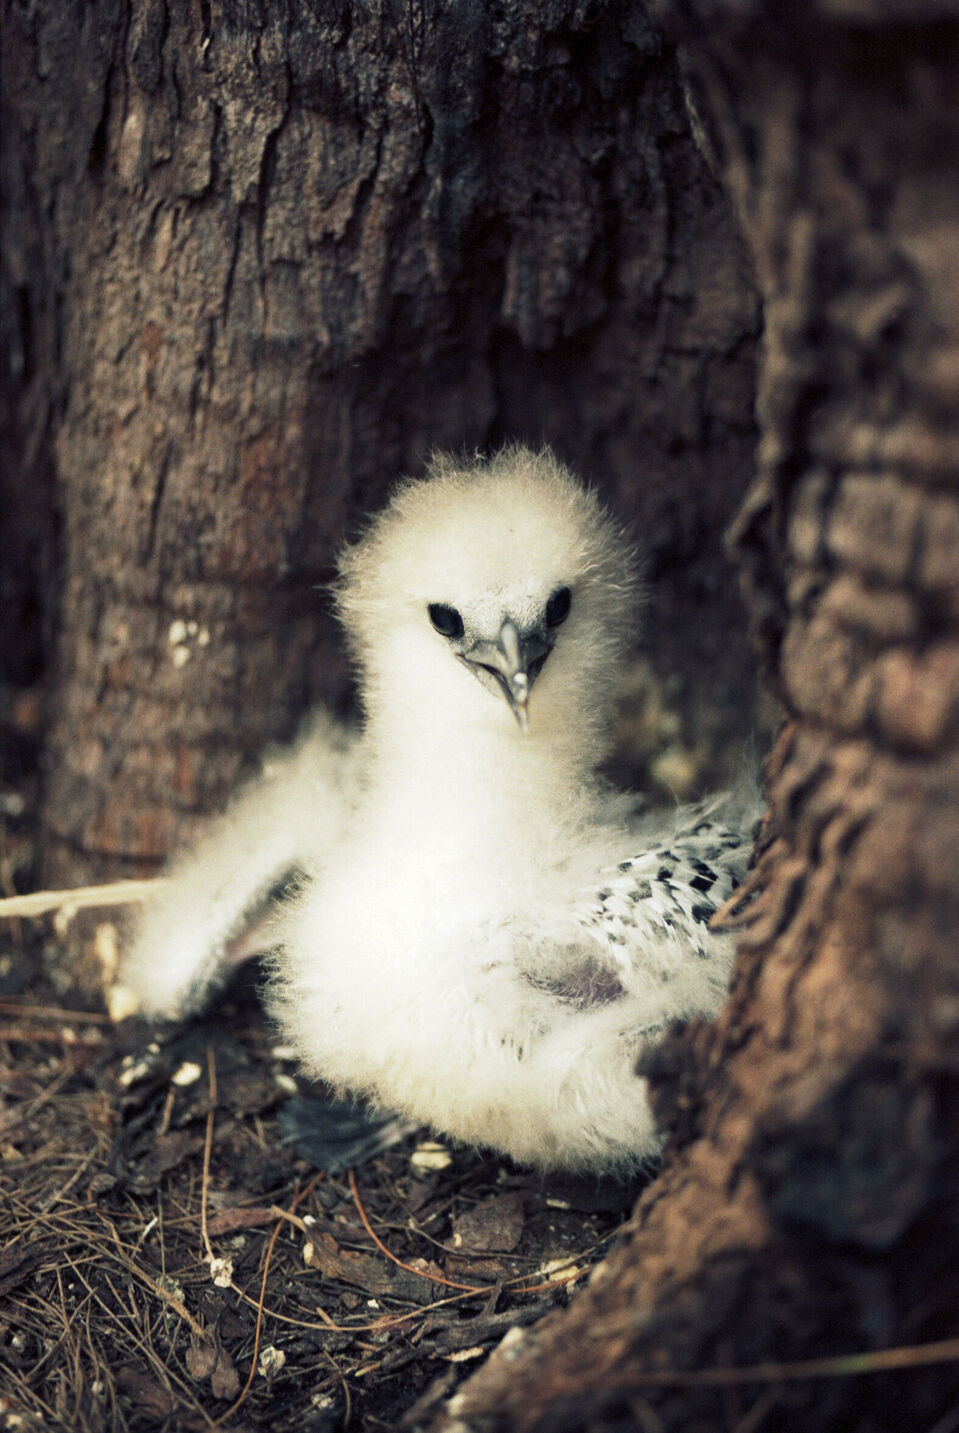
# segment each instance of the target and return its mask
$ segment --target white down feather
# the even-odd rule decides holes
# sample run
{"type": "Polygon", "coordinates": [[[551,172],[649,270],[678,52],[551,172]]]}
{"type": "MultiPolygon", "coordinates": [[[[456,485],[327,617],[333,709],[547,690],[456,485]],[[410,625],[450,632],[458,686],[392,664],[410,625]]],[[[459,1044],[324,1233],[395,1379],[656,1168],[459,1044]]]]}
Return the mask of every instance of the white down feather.
{"type": "Polygon", "coordinates": [[[305,874],[274,920],[270,1008],[309,1072],[451,1135],[544,1167],[627,1171],[652,1157],[659,1146],[636,1058],[672,1019],[715,1014],[726,990],[731,957],[729,939],[709,932],[708,917],[741,879],[754,811],[732,802],[673,814],[638,833],[630,801],[611,791],[596,770],[607,753],[609,710],[640,598],[631,544],[618,525],[549,453],[513,448],[486,462],[435,461],[427,480],[405,484],[341,561],[338,608],[358,666],[365,724],[355,741],[322,714],[298,746],[220,821],[197,850],[178,859],[167,893],[145,915],[124,972],[149,1012],[179,1014],[202,1000],[243,920],[293,866],[305,874]],[[530,689],[525,732],[495,678],[467,659],[473,642],[494,642],[506,623],[553,645],[530,689]],[[454,641],[433,628],[428,608],[437,602],[460,615],[464,632],[454,641]],[[546,604],[563,587],[572,595],[568,616],[551,631],[546,604]]]}

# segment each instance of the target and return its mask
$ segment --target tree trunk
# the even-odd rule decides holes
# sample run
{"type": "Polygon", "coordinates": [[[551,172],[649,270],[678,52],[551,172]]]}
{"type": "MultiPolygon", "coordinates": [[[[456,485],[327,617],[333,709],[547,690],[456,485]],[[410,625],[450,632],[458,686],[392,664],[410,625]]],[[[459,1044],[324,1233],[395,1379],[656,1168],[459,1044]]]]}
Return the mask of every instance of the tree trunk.
{"type": "Polygon", "coordinates": [[[335,545],[399,472],[415,470],[431,448],[546,440],[639,520],[658,592],[649,648],[665,679],[686,691],[686,748],[720,754],[728,769],[754,716],[747,641],[717,540],[750,475],[756,295],[730,206],[691,139],[673,58],[638,5],[411,0],[315,6],[190,4],[183,0],[40,0],[3,11],[9,153],[3,308],[12,328],[14,407],[23,430],[21,486],[52,470],[63,535],[44,809],[47,879],[62,882],[152,868],[235,783],[243,765],[318,699],[343,707],[349,680],[321,592],[335,545]]]}
{"type": "Polygon", "coordinates": [[[841,0],[816,5],[718,0],[657,0],[656,12],[684,46],[692,97],[709,147],[733,191],[765,298],[766,334],[760,381],[760,472],[736,523],[734,542],[762,652],[791,715],[766,771],[772,810],[730,1003],[717,1025],[676,1036],[651,1064],[655,1103],[674,1140],[664,1172],[643,1197],[618,1251],[571,1308],[510,1343],[462,1390],[442,1426],[448,1429],[792,1429],[856,1433],[954,1428],[959,1390],[959,1141],[956,1046],[959,1029],[959,491],[959,5],[841,0]],[[817,1370],[767,1366],[902,1347],[900,1372],[879,1356],[817,1370]],[[951,1338],[954,1344],[917,1362],[909,1348],[951,1338]]]}

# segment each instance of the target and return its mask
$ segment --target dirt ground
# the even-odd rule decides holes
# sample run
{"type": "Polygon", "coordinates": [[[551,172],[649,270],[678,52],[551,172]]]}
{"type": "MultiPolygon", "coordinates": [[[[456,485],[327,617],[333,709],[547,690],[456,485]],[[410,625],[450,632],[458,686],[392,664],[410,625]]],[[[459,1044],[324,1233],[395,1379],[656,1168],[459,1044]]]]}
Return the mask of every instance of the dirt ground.
{"type": "MultiPolygon", "coordinates": [[[[469,1150],[439,1146],[422,1130],[355,1172],[321,1175],[283,1142],[278,1117],[293,1088],[294,1063],[276,1043],[249,976],[203,1020],[157,1031],[136,1018],[113,1024],[102,1004],[71,986],[65,952],[73,934],[48,920],[0,923],[0,1428],[12,1430],[255,1430],[414,1429],[509,1332],[566,1303],[609,1247],[636,1191],[556,1183],[469,1150]]],[[[8,892],[30,861],[24,803],[9,794],[0,827],[0,875],[8,892]]]]}
{"type": "MultiPolygon", "coordinates": [[[[409,1428],[516,1325],[526,1325],[572,1297],[585,1271],[602,1257],[631,1198],[628,1192],[546,1185],[535,1176],[474,1152],[435,1145],[424,1131],[356,1172],[320,1175],[281,1142],[277,1119],[293,1070],[252,998],[234,996],[207,1021],[159,1033],[134,1020],[115,1027],[103,1013],[64,1009],[27,942],[18,958],[35,972],[0,1001],[0,1383],[7,1426],[25,1429],[259,1429],[409,1428]],[[586,1210],[593,1194],[609,1207],[586,1210]]],[[[4,985],[13,984],[15,961],[7,961],[4,985]]]]}

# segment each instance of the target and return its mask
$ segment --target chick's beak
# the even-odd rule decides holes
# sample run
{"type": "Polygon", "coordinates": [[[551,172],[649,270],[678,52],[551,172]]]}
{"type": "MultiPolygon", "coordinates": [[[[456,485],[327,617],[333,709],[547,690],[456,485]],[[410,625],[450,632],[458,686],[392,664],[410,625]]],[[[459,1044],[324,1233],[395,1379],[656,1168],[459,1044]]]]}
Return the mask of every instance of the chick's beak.
{"type": "Polygon", "coordinates": [[[479,641],[463,655],[463,660],[471,666],[483,670],[495,679],[522,731],[528,731],[528,703],[529,693],[551,649],[551,645],[540,632],[533,631],[521,636],[515,624],[510,618],[505,618],[495,641],[479,641]]]}

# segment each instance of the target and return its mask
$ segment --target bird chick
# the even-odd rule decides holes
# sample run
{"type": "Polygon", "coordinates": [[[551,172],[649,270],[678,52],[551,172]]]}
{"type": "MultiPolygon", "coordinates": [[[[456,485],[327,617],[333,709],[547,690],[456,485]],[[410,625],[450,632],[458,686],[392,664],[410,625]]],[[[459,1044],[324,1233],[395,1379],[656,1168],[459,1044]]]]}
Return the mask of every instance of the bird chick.
{"type": "Polygon", "coordinates": [[[719,804],[637,824],[634,800],[612,791],[598,772],[607,751],[610,708],[640,594],[632,545],[621,527],[550,453],[510,447],[488,461],[434,460],[427,479],[403,483],[360,541],[341,555],[337,607],[358,668],[364,717],[361,735],[352,739],[323,716],[268,782],[252,789],[193,856],[182,859],[166,895],[145,915],[124,976],[153,1012],[178,1014],[203,1000],[232,938],[277,878],[296,866],[304,876],[274,920],[269,1006],[308,1073],[454,1137],[541,1167],[628,1173],[656,1155],[658,1140],[636,1059],[672,1020],[716,1013],[727,987],[732,950],[707,922],[742,877],[753,812],[719,804]]]}

